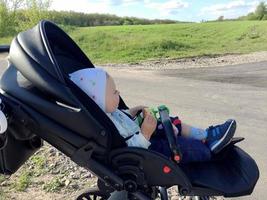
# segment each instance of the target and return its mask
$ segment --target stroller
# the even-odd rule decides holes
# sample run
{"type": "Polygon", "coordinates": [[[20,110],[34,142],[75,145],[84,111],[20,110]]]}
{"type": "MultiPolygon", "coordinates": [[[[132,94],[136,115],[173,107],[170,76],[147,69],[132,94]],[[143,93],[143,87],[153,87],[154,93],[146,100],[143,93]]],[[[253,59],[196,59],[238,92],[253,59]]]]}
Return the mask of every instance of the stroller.
{"type": "MultiPolygon", "coordinates": [[[[226,148],[209,162],[184,164],[179,164],[179,158],[183,159],[178,148],[173,141],[174,137],[169,115],[161,109],[161,118],[173,155],[172,160],[154,151],[135,147],[127,147],[125,140],[105,113],[99,108],[95,102],[80,89],[68,78],[68,74],[77,70],[94,66],[88,58],[70,37],[54,23],[44,20],[30,30],[18,34],[13,40],[10,47],[8,60],[7,64],[2,64],[1,69],[4,69],[1,75],[1,92],[0,97],[2,101],[1,109],[8,118],[8,128],[5,134],[0,136],[0,173],[7,174],[12,174],[36,151],[42,146],[44,140],[62,152],[80,166],[86,168],[98,177],[97,186],[82,192],[76,199],[108,199],[113,191],[128,191],[128,199],[149,200],[159,198],[163,200],[168,200],[167,188],[177,185],[180,196],[195,196],[199,199],[208,199],[212,196],[237,197],[251,194],[259,177],[259,170],[254,160],[245,152],[235,144],[245,138],[234,138],[226,148]]],[[[128,108],[120,96],[119,110],[128,108]]]]}

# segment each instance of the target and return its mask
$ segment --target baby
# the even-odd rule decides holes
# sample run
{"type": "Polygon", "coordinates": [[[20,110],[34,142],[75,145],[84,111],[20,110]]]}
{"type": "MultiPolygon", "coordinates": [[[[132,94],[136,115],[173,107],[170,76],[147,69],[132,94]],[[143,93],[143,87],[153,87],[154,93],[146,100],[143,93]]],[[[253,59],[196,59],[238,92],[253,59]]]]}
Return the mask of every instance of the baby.
{"type": "MultiPolygon", "coordinates": [[[[126,140],[127,145],[151,149],[159,152],[169,157],[171,156],[171,152],[161,122],[156,120],[152,114],[148,110],[146,106],[138,106],[125,110],[118,109],[120,98],[120,93],[117,89],[113,78],[101,68],[86,68],[72,73],[69,75],[71,80],[79,87],[90,97],[94,100],[97,105],[105,112],[112,121],[120,133],[126,140]],[[139,110],[143,110],[144,120],[140,126],[134,118],[139,110]]],[[[229,144],[235,132],[236,126],[235,120],[228,120],[224,123],[220,125],[212,126],[204,130],[196,127],[191,126],[181,122],[178,117],[170,117],[172,122],[177,144],[180,146],[183,156],[182,163],[210,160],[212,153],[215,154],[220,152],[223,148],[229,144]]]]}

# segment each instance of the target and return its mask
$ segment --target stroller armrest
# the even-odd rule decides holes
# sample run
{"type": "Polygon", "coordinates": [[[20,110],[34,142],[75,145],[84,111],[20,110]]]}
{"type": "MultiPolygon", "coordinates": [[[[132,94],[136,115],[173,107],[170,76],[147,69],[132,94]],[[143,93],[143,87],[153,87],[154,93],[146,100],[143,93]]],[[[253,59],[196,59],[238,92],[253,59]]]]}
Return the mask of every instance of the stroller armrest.
{"type": "Polygon", "coordinates": [[[167,140],[168,138],[169,145],[173,155],[172,154],[172,158],[175,162],[179,163],[182,157],[182,154],[179,146],[177,145],[176,140],[173,129],[171,121],[168,113],[166,108],[164,107],[159,107],[159,112],[163,127],[166,134],[167,140]]]}
{"type": "Polygon", "coordinates": [[[1,150],[6,146],[7,142],[7,134],[5,133],[1,134],[0,135],[0,150],[1,150]]]}
{"type": "Polygon", "coordinates": [[[146,184],[152,186],[154,185],[167,186],[179,185],[188,189],[192,188],[189,180],[178,165],[160,153],[145,149],[136,147],[127,147],[125,148],[117,149],[110,152],[109,157],[109,165],[116,171],[124,177],[126,173],[128,178],[130,173],[134,175],[129,177],[136,177],[139,181],[137,180],[142,186],[146,184]],[[142,176],[143,172],[145,175],[144,177],[142,176]],[[145,180],[142,179],[145,177],[145,180]]]}
{"type": "Polygon", "coordinates": [[[10,46],[8,45],[1,45],[0,48],[0,53],[5,52],[9,52],[10,46]]]}

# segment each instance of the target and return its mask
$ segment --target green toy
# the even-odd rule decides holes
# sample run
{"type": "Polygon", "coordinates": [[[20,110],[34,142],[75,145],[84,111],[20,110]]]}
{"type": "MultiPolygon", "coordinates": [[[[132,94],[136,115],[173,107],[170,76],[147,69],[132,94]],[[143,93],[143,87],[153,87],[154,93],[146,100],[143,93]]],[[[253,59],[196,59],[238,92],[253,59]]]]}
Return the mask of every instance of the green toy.
{"type": "MultiPolygon", "coordinates": [[[[159,108],[151,107],[148,108],[150,112],[158,122],[159,120],[160,122],[159,109],[166,109],[169,115],[169,108],[165,105],[161,105],[159,106],[157,107],[159,108]]],[[[141,112],[137,117],[138,124],[140,127],[143,122],[143,113],[141,112]]]]}

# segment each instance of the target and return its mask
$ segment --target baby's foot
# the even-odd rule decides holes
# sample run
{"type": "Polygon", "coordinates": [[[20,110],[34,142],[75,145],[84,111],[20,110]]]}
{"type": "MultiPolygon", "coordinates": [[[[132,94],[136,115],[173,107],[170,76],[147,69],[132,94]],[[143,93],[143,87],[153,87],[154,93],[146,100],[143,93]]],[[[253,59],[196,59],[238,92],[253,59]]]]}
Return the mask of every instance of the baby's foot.
{"type": "Polygon", "coordinates": [[[206,130],[208,134],[206,141],[208,146],[213,153],[218,153],[231,142],[232,137],[233,138],[236,128],[236,121],[232,119],[228,119],[225,123],[219,125],[213,126],[211,126],[207,129],[206,130]]]}

